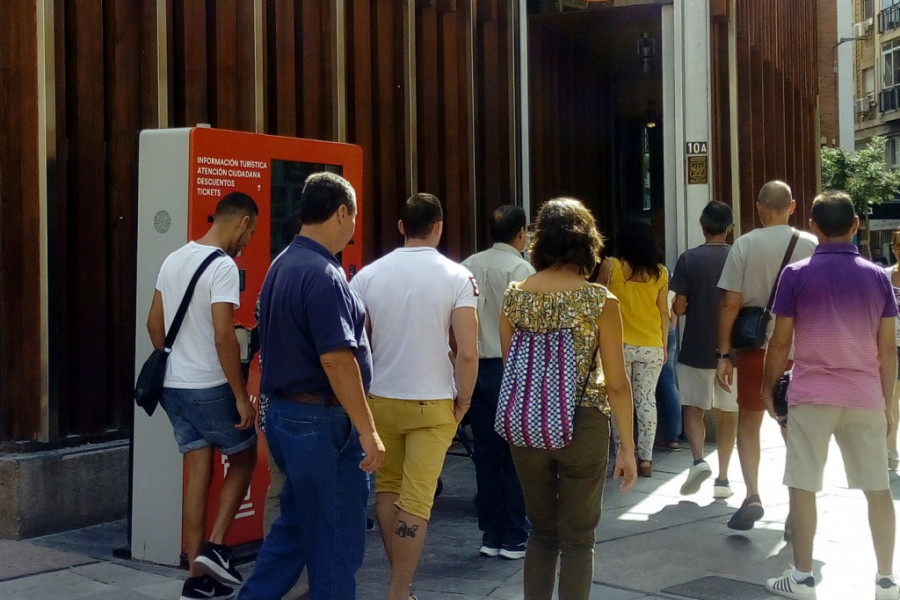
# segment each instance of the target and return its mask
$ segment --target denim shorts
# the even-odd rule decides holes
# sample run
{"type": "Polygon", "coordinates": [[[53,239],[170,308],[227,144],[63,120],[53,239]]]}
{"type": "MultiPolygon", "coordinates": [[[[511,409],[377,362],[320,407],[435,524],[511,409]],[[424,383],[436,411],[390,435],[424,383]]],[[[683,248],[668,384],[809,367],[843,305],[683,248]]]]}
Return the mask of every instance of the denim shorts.
{"type": "Polygon", "coordinates": [[[225,455],[236,454],[256,444],[255,428],[240,430],[234,427],[240,420],[235,397],[232,392],[230,385],[226,383],[212,388],[198,389],[164,388],[161,403],[173,426],[176,441],[182,454],[195,450],[211,446],[217,448],[225,455]]]}

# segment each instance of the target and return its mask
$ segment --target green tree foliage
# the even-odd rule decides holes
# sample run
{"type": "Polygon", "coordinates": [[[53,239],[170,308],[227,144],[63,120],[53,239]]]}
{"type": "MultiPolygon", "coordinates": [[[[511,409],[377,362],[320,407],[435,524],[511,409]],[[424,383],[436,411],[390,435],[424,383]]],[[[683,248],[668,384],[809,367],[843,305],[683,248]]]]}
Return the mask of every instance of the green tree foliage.
{"type": "Polygon", "coordinates": [[[839,148],[823,148],[821,152],[822,190],[840,190],[848,193],[861,217],[868,215],[872,206],[896,197],[900,191],[900,171],[886,167],[885,156],[886,139],[882,137],[874,137],[867,146],[857,152],[848,152],[839,148]]]}

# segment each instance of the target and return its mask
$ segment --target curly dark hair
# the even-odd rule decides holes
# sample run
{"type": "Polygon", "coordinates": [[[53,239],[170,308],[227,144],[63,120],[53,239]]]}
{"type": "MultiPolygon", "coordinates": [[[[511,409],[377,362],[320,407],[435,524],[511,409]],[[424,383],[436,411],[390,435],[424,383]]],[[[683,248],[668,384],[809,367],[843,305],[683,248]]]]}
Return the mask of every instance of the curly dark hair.
{"type": "Polygon", "coordinates": [[[616,239],[617,257],[629,263],[632,270],[632,276],[636,275],[640,278],[645,277],[652,277],[655,282],[660,276],[659,266],[662,262],[662,255],[660,251],[650,223],[640,219],[631,219],[618,231],[616,239]]]}
{"type": "Polygon", "coordinates": [[[530,246],[530,255],[533,266],[539,271],[553,266],[570,264],[578,266],[580,274],[589,275],[600,260],[600,253],[604,246],[602,237],[598,231],[594,217],[581,201],[573,198],[557,198],[544,203],[539,210],[536,221],[534,234],[530,246]]]}

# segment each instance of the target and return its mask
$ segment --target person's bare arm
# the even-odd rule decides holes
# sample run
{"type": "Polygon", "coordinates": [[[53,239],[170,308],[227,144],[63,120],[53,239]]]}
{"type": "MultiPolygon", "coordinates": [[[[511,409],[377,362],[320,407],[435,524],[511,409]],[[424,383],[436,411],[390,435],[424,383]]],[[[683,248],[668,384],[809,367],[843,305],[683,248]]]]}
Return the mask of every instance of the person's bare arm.
{"type": "Polygon", "coordinates": [[[688,300],[687,296],[679,294],[676,294],[675,299],[673,303],[672,311],[677,317],[684,316],[686,312],[688,300]]]}
{"type": "Polygon", "coordinates": [[[166,335],[164,317],[164,312],[161,293],[159,290],[155,290],[147,320],[147,329],[152,344],[155,349],[162,349],[164,345],[166,335]]]}
{"type": "Polygon", "coordinates": [[[505,314],[501,313],[499,325],[501,349],[501,354],[504,365],[505,365],[511,342],[514,331],[514,327],[511,322],[505,314]]]}
{"type": "Polygon", "coordinates": [[[897,354],[895,342],[895,317],[881,318],[877,340],[880,375],[882,390],[885,402],[885,413],[888,425],[888,435],[898,425],[893,420],[891,409],[891,403],[894,396],[897,373],[897,354]]]}
{"type": "Polygon", "coordinates": [[[613,259],[609,258],[601,262],[601,265],[598,277],[598,282],[605,286],[608,286],[610,281],[613,265],[613,259]]]}
{"type": "Polygon", "coordinates": [[[660,314],[662,347],[664,355],[663,360],[664,364],[667,360],[668,342],[669,320],[668,291],[668,285],[658,291],[656,304],[660,314]]]}
{"type": "Polygon", "coordinates": [[[461,421],[470,406],[478,370],[478,326],[477,313],[475,307],[461,307],[453,310],[451,317],[451,325],[456,344],[456,355],[454,365],[457,393],[454,406],[454,411],[457,421],[461,421]]]}
{"type": "Polygon", "coordinates": [[[320,355],[320,361],[335,395],[358,432],[361,445],[365,453],[365,457],[358,467],[369,472],[376,472],[383,462],[385,450],[375,427],[374,420],[367,402],[359,366],[352,349],[347,347],[320,355]]]}
{"type": "Polygon", "coordinates": [[[781,423],[786,418],[776,416],[774,409],[774,389],[786,368],[793,340],[794,322],[793,317],[776,316],[773,334],[769,341],[765,355],[763,382],[761,392],[761,397],[769,415],[781,423]]]}
{"type": "MultiPolygon", "coordinates": [[[[718,330],[718,348],[721,353],[729,353],[731,348],[731,338],[733,326],[742,305],[742,293],[726,290],[723,295],[719,307],[718,330]]],[[[719,358],[717,362],[716,375],[716,382],[729,393],[733,382],[733,366],[730,359],[719,358]]]]}
{"type": "Polygon", "coordinates": [[[236,404],[241,420],[234,428],[240,429],[247,429],[254,426],[255,414],[243,377],[240,360],[240,348],[234,329],[234,305],[228,302],[215,302],[211,306],[215,345],[220,364],[228,382],[236,399],[236,404]]]}
{"type": "Polygon", "coordinates": [[[620,488],[623,492],[632,487],[638,477],[634,454],[635,446],[633,435],[633,414],[634,408],[631,384],[626,372],[623,349],[622,320],[618,302],[608,299],[598,322],[600,335],[599,350],[611,412],[620,436],[620,448],[617,453],[613,479],[623,478],[620,488]]]}

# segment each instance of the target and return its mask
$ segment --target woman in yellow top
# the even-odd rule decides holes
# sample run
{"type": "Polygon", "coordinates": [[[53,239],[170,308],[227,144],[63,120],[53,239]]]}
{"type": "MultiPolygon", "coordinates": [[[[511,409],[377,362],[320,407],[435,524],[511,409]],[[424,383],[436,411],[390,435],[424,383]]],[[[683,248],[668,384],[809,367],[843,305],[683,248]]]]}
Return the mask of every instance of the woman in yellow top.
{"type": "MultiPolygon", "coordinates": [[[[618,233],[616,241],[618,257],[605,260],[601,265],[599,279],[619,300],[622,314],[625,366],[632,385],[638,428],[636,444],[639,476],[646,477],[652,476],[652,454],[657,425],[657,413],[655,397],[656,383],[666,358],[666,345],[668,334],[668,272],[660,260],[661,256],[650,223],[635,220],[628,222],[618,233]]],[[[613,432],[618,453],[619,445],[618,432],[614,428],[613,432]]]]}

